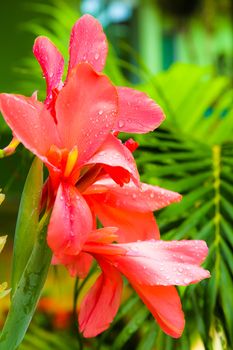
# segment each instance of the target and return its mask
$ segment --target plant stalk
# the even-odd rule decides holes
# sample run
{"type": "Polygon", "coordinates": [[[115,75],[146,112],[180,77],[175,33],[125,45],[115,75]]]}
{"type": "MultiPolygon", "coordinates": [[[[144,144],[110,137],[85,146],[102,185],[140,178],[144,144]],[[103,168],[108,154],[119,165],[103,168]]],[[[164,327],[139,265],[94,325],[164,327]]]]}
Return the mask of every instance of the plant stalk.
{"type": "Polygon", "coordinates": [[[0,336],[0,350],[16,350],[22,341],[32,319],[46,279],[51,261],[52,253],[47,244],[46,237],[49,218],[49,213],[46,213],[41,220],[38,226],[37,238],[31,255],[24,271],[13,296],[9,312],[0,336]]]}

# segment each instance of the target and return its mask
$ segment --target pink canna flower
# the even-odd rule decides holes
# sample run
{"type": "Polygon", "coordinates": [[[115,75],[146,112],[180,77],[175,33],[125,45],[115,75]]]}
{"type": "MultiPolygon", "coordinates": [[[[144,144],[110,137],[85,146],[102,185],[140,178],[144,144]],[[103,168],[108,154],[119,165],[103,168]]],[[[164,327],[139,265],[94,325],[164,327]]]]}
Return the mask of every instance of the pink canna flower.
{"type": "Polygon", "coordinates": [[[167,206],[172,203],[180,201],[182,197],[178,193],[166,190],[159,187],[141,183],[139,187],[135,185],[132,180],[127,184],[122,187],[118,186],[109,176],[105,176],[91,185],[83,192],[83,196],[89,204],[93,212],[104,226],[110,226],[117,227],[118,242],[131,242],[139,240],[154,239],[152,238],[159,239],[160,235],[159,230],[154,217],[153,212],[167,206]]]}
{"type": "MultiPolygon", "coordinates": [[[[126,183],[140,187],[139,176],[135,162],[131,152],[132,144],[123,145],[114,135],[117,131],[144,133],[153,130],[162,122],[164,116],[158,105],[143,93],[129,88],[115,87],[107,77],[100,73],[104,66],[107,53],[107,43],[105,35],[99,22],[89,15],[85,15],[77,21],[72,30],[69,49],[70,58],[66,82],[62,83],[64,60],[55,46],[45,37],[38,37],[35,42],[33,51],[41,67],[47,83],[47,96],[44,103],[38,101],[35,93],[32,97],[8,94],[0,94],[0,110],[5,120],[13,132],[15,138],[43,161],[49,170],[50,176],[44,191],[45,197],[49,197],[49,206],[54,205],[48,232],[48,243],[54,253],[75,254],[81,251],[82,247],[94,225],[95,210],[100,217],[102,221],[106,221],[99,209],[96,202],[96,195],[90,196],[90,190],[86,196],[84,191],[102,176],[108,174],[118,185],[122,186],[126,183]]],[[[152,225],[157,238],[158,231],[151,213],[146,209],[140,216],[142,221],[148,218],[148,229],[141,236],[148,237],[147,231],[152,231],[152,225]]],[[[129,228],[123,241],[129,241],[130,229],[129,228]]],[[[122,215],[121,210],[115,206],[119,220],[122,215]]],[[[178,200],[176,194],[167,203],[178,200]]],[[[106,191],[110,193],[110,189],[105,186],[106,191]]],[[[121,225],[123,230],[123,222],[122,218],[121,225]]],[[[134,235],[140,237],[138,232],[134,235]]]]}
{"type": "Polygon", "coordinates": [[[69,256],[57,257],[57,261],[67,266],[69,270],[80,274],[81,270],[85,275],[85,265],[80,265],[80,261],[87,261],[92,256],[97,260],[102,272],[81,303],[79,314],[79,327],[85,337],[94,337],[108,328],[119,308],[122,290],[122,274],[126,277],[141,299],[151,312],[164,332],[173,337],[180,337],[184,328],[185,321],[179,296],[174,285],[187,285],[198,282],[210,276],[209,272],[200,266],[209,251],[204,241],[175,241],[167,242],[159,240],[150,240],[130,243],[112,244],[110,242],[117,239],[115,228],[105,228],[91,233],[88,240],[84,245],[81,253],[77,256],[69,256]]]}

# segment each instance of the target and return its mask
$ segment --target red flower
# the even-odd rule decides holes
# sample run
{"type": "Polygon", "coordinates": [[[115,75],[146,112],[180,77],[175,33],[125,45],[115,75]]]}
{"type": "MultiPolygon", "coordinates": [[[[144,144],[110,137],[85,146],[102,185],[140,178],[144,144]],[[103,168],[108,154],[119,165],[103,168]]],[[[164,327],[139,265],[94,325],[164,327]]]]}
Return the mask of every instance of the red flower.
{"type": "Polygon", "coordinates": [[[118,186],[110,177],[105,176],[101,179],[90,186],[83,192],[83,196],[89,204],[95,214],[104,226],[110,226],[117,227],[118,242],[132,242],[138,240],[143,240],[156,238],[159,239],[159,230],[154,217],[153,212],[167,206],[172,203],[180,201],[182,197],[178,193],[166,190],[159,187],[141,183],[139,187],[135,185],[132,181],[122,187],[118,186]]]}
{"type": "Polygon", "coordinates": [[[76,254],[80,251],[93,225],[92,213],[86,201],[81,193],[81,187],[86,187],[92,184],[99,175],[108,173],[118,184],[122,186],[131,180],[139,187],[139,177],[134,159],[126,144],[126,147],[113,135],[113,131],[137,132],[142,133],[152,130],[160,124],[164,118],[162,111],[155,102],[144,94],[129,88],[115,88],[108,78],[99,72],[104,68],[107,52],[107,43],[105,35],[99,22],[89,15],[84,15],[74,26],[71,33],[70,46],[70,57],[67,78],[63,85],[62,79],[64,62],[63,58],[55,46],[45,37],[36,38],[33,51],[42,68],[47,84],[47,97],[43,104],[38,101],[35,94],[31,97],[25,97],[20,95],[0,94],[0,109],[7,123],[12,130],[15,137],[44,162],[49,170],[50,176],[48,184],[48,193],[51,201],[54,206],[48,232],[48,243],[55,253],[76,254]]]}
{"type": "Polygon", "coordinates": [[[150,240],[131,243],[113,244],[109,242],[117,239],[115,228],[105,228],[91,233],[88,240],[83,247],[82,253],[76,257],[70,256],[57,257],[59,261],[73,271],[85,273],[84,265],[80,266],[80,261],[85,262],[92,255],[98,262],[103,271],[89,291],[82,302],[79,314],[79,321],[80,329],[83,333],[85,337],[93,337],[108,328],[116,313],[120,303],[122,288],[122,274],[127,278],[132,286],[153,315],[164,332],[175,338],[181,336],[185,323],[180,300],[174,285],[186,285],[197,282],[210,276],[208,271],[199,266],[203,261],[208,253],[208,249],[204,241],[175,241],[167,242],[159,240],[150,240]]]}

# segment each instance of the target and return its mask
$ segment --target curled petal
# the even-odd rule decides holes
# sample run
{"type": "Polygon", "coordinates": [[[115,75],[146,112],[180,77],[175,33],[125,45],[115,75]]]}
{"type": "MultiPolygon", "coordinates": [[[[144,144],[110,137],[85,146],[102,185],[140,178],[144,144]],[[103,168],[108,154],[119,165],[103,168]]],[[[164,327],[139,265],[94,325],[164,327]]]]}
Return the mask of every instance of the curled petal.
{"type": "Polygon", "coordinates": [[[114,226],[118,228],[118,230],[116,233],[117,237],[117,241],[123,243],[129,242],[133,242],[138,240],[159,239],[160,235],[159,233],[159,229],[152,212],[144,213],[129,211],[125,209],[116,208],[106,205],[104,202],[100,201],[99,196],[94,197],[96,196],[92,196],[93,207],[96,214],[99,219],[104,226],[114,226]]]}
{"type": "Polygon", "coordinates": [[[136,284],[131,284],[136,291],[144,303],[157,321],[159,325],[165,333],[175,338],[177,338],[181,336],[184,328],[185,322],[181,304],[179,296],[174,286],[143,286],[136,284]]]}
{"type": "Polygon", "coordinates": [[[130,88],[122,87],[118,87],[119,105],[119,111],[117,120],[113,130],[124,132],[137,133],[146,133],[152,131],[160,125],[165,118],[163,112],[159,106],[151,99],[144,93],[130,88]]]}
{"type": "Polygon", "coordinates": [[[173,241],[169,242],[163,241],[150,240],[150,241],[122,244],[117,245],[127,250],[126,254],[122,256],[116,256],[114,263],[116,263],[118,268],[129,280],[138,284],[147,285],[161,285],[165,286],[170,285],[186,285],[198,282],[203,279],[210,277],[209,271],[206,270],[199,266],[207,256],[208,250],[206,243],[203,241],[173,241]]]}
{"type": "Polygon", "coordinates": [[[97,74],[90,65],[83,63],[77,66],[73,71],[67,83],[58,95],[55,107],[56,111],[57,125],[64,147],[70,150],[76,145],[78,148],[78,163],[80,166],[95,153],[105,140],[107,136],[112,128],[116,118],[117,108],[117,94],[115,89],[107,77],[97,74]]]}
{"type": "Polygon", "coordinates": [[[81,250],[88,236],[92,229],[92,214],[85,200],[75,187],[65,183],[61,183],[58,190],[52,213],[48,230],[48,244],[54,253],[58,257],[64,254],[77,255],[81,250]]]}
{"type": "Polygon", "coordinates": [[[123,187],[119,187],[113,180],[108,177],[105,178],[100,180],[88,188],[88,193],[94,192],[93,193],[97,192],[98,188],[105,188],[104,192],[99,194],[99,201],[101,201],[112,207],[124,209],[133,211],[146,212],[158,210],[167,206],[174,202],[178,202],[181,200],[182,196],[178,193],[161,188],[157,186],[153,186],[145,183],[141,183],[139,187],[137,186],[131,181],[123,187]]]}
{"type": "Polygon", "coordinates": [[[63,74],[64,64],[64,60],[61,54],[55,46],[47,37],[39,36],[35,41],[33,48],[33,52],[41,67],[47,84],[47,96],[45,102],[46,105],[49,105],[52,99],[53,95],[52,90],[60,87],[62,83],[61,79],[63,74]]]}
{"type": "Polygon", "coordinates": [[[52,145],[60,146],[60,140],[57,131],[55,122],[43,104],[31,97],[25,97],[20,95],[6,94],[0,94],[0,110],[6,122],[12,130],[15,137],[27,148],[32,152],[44,160],[43,156],[45,156],[52,145]]]}
{"type": "Polygon", "coordinates": [[[139,184],[139,176],[136,164],[133,156],[126,146],[123,145],[116,137],[111,134],[109,134],[105,141],[96,153],[88,160],[87,164],[101,164],[105,166],[105,169],[110,175],[118,184],[123,185],[125,182],[129,182],[131,177],[136,184],[139,184]]]}
{"type": "Polygon", "coordinates": [[[72,29],[70,41],[70,46],[69,50],[70,54],[70,59],[69,63],[68,74],[70,74],[71,70],[78,64],[84,62],[88,63],[98,72],[102,71],[104,67],[108,50],[107,40],[101,25],[95,18],[88,14],[86,14],[79,19],[75,24],[72,29]]]}
{"type": "Polygon", "coordinates": [[[83,332],[84,337],[94,337],[102,332],[108,328],[118,310],[120,304],[122,289],[122,279],[118,271],[113,267],[100,259],[99,263],[103,271],[103,272],[98,278],[85,297],[81,304],[79,315],[79,321],[80,331],[83,332]]]}

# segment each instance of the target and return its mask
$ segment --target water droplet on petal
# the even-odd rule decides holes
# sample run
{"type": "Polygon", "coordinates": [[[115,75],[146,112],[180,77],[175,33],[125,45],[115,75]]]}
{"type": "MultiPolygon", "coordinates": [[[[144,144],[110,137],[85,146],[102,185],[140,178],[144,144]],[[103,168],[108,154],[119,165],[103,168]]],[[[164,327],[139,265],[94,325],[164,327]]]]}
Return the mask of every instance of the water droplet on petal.
{"type": "Polygon", "coordinates": [[[99,59],[99,54],[97,52],[94,57],[96,61],[97,60],[99,59]]]}
{"type": "Polygon", "coordinates": [[[124,127],[125,123],[124,121],[120,120],[119,120],[118,124],[119,128],[120,128],[124,127]]]}
{"type": "Polygon", "coordinates": [[[103,114],[103,110],[99,110],[98,114],[101,115],[103,114]]]}

